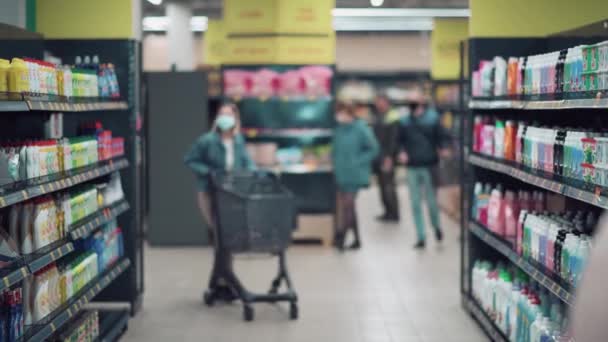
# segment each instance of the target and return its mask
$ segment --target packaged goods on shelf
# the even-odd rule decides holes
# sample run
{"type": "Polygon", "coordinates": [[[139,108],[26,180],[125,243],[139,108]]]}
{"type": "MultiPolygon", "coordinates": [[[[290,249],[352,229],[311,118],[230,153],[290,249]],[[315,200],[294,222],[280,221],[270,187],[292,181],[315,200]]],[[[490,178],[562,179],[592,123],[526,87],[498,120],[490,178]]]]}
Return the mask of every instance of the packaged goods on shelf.
{"type": "Polygon", "coordinates": [[[14,258],[21,254],[30,254],[64,238],[70,232],[70,228],[76,223],[97,213],[102,206],[107,207],[125,198],[119,174],[114,172],[108,182],[96,185],[86,185],[63,192],[51,195],[38,197],[32,200],[21,202],[0,210],[0,232],[2,232],[2,255],[6,258],[14,258]]]}
{"type": "Polygon", "coordinates": [[[58,334],[57,337],[52,339],[52,341],[61,342],[83,342],[96,341],[100,334],[99,317],[99,311],[83,311],[73,323],[58,334]]]}
{"type": "Polygon", "coordinates": [[[70,260],[63,259],[56,263],[53,263],[35,273],[31,276],[24,279],[24,287],[28,290],[24,308],[26,324],[35,323],[46,317],[66,302],[81,290],[92,280],[98,275],[98,255],[93,252],[85,252],[70,260]]]}
{"type": "Polygon", "coordinates": [[[90,122],[86,122],[81,124],[79,128],[79,134],[86,136],[96,136],[98,147],[98,156],[99,160],[107,160],[124,155],[124,138],[112,136],[112,131],[105,129],[100,121],[94,121],[90,122]]]}
{"type": "Polygon", "coordinates": [[[23,284],[26,293],[24,311],[26,324],[33,324],[46,317],[77,294],[87,286],[108,267],[114,264],[124,254],[122,233],[115,223],[107,224],[100,232],[84,241],[78,242],[77,247],[78,253],[71,257],[69,256],[49,265],[24,279],[23,284]]]}
{"type": "Polygon", "coordinates": [[[25,326],[23,300],[23,289],[19,287],[12,290],[6,291],[0,295],[0,340],[2,341],[13,342],[18,340],[24,333],[25,326]]]}
{"type": "Polygon", "coordinates": [[[224,95],[228,97],[239,98],[267,98],[275,96],[286,97],[325,97],[331,95],[331,79],[333,75],[333,70],[325,66],[306,66],[295,69],[279,72],[266,68],[262,68],[256,71],[233,69],[224,71],[224,95]]]}
{"type": "Polygon", "coordinates": [[[98,256],[98,260],[97,258],[99,272],[103,272],[107,268],[112,265],[123,256],[124,251],[123,248],[123,237],[121,228],[117,224],[116,220],[113,220],[105,225],[96,233],[92,236],[82,241],[77,243],[77,249],[88,250],[93,250],[98,256]]]}
{"type": "Polygon", "coordinates": [[[93,97],[116,98],[120,97],[120,93],[116,73],[112,64],[100,64],[96,55],[92,61],[87,55],[84,64],[79,56],[74,67],[57,65],[49,62],[28,58],[13,58],[10,63],[6,60],[0,60],[0,92],[26,93],[52,95],[59,95],[69,97],[93,97]]]}
{"type": "Polygon", "coordinates": [[[597,222],[596,213],[579,211],[577,212],[558,210],[563,213],[548,213],[544,193],[539,191],[529,192],[520,190],[517,194],[513,191],[507,190],[504,195],[500,185],[492,190],[489,184],[476,183],[474,194],[472,218],[497,235],[506,240],[517,253],[528,260],[532,260],[567,283],[576,286],[580,279],[591,249],[591,233],[597,222]]]}
{"type": "Polygon", "coordinates": [[[530,168],[585,182],[590,184],[608,187],[608,137],[599,132],[576,130],[571,130],[564,128],[549,128],[530,126],[523,122],[507,121],[506,129],[503,121],[499,120],[492,121],[488,118],[484,118],[477,116],[475,120],[473,139],[473,151],[478,153],[516,162],[530,168]]]}
{"type": "Polygon", "coordinates": [[[471,286],[473,296],[497,326],[511,342],[556,342],[571,341],[570,335],[568,331],[568,320],[565,307],[545,289],[532,282],[519,270],[512,266],[508,267],[500,263],[495,266],[489,261],[476,260],[472,271],[471,286]]]}
{"type": "Polygon", "coordinates": [[[575,46],[567,49],[536,55],[521,57],[508,57],[508,64],[505,69],[502,57],[497,57],[492,61],[481,61],[478,70],[473,72],[472,80],[473,96],[533,95],[568,93],[604,90],[608,89],[608,40],[597,44],[575,46]]]}

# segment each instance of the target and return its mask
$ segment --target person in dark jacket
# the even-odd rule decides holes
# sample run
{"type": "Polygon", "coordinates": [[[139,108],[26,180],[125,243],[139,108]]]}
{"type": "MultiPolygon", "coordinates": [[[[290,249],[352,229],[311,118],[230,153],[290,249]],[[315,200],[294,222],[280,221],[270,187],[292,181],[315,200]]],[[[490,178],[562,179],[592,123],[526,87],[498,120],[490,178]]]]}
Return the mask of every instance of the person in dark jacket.
{"type": "Polygon", "coordinates": [[[401,120],[399,139],[401,151],[398,159],[407,166],[407,181],[418,240],[414,248],[425,248],[425,236],[424,219],[422,211],[422,197],[425,196],[431,220],[437,241],[441,241],[443,236],[440,224],[438,207],[436,197],[436,190],[433,184],[432,174],[439,161],[439,157],[448,155],[449,136],[440,124],[438,112],[428,106],[426,99],[423,94],[417,94],[410,108],[412,113],[401,120]]]}
{"type": "Polygon", "coordinates": [[[209,236],[213,238],[213,230],[215,226],[215,221],[212,210],[210,190],[210,182],[211,174],[215,171],[228,171],[248,169],[255,169],[255,165],[247,153],[244,137],[240,133],[240,127],[238,110],[234,104],[224,104],[220,108],[212,129],[198,138],[184,157],[185,164],[193,171],[197,178],[198,188],[198,205],[205,222],[210,229],[209,236]]]}
{"type": "Polygon", "coordinates": [[[345,237],[349,229],[353,229],[354,241],[350,248],[356,249],[361,247],[361,241],[357,219],[355,200],[357,194],[360,189],[368,186],[371,173],[372,164],[378,153],[379,149],[378,144],[371,130],[365,121],[357,118],[353,104],[341,102],[336,105],[336,120],[338,124],[334,133],[332,145],[332,159],[335,179],[338,190],[336,231],[334,233],[334,246],[343,250],[345,237]]]}
{"type": "Polygon", "coordinates": [[[379,156],[374,164],[374,171],[378,180],[381,200],[384,208],[384,213],[376,218],[385,222],[398,222],[400,217],[399,212],[399,204],[395,179],[395,163],[398,151],[399,115],[396,109],[391,108],[390,100],[384,95],[376,96],[375,105],[374,132],[380,146],[380,151],[379,156]]]}

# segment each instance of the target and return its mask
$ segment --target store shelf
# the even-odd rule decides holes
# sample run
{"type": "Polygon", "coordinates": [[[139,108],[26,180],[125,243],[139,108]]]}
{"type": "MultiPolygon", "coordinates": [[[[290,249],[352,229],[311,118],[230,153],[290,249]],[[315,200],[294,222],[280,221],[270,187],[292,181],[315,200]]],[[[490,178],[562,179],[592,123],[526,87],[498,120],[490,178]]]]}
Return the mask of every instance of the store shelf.
{"type": "Polygon", "coordinates": [[[45,95],[36,96],[30,95],[0,93],[0,112],[44,111],[63,112],[76,112],[99,111],[124,110],[129,108],[128,103],[124,101],[107,99],[93,98],[79,98],[69,99],[61,96],[45,95]]]}
{"type": "MultiPolygon", "coordinates": [[[[21,281],[29,274],[27,266],[20,266],[19,268],[13,269],[7,271],[8,273],[3,274],[0,284],[0,293],[21,281]]],[[[18,262],[20,261],[15,261],[18,262]]]]}
{"type": "Polygon", "coordinates": [[[94,231],[101,226],[109,222],[123,213],[129,210],[129,205],[127,201],[123,200],[115,204],[107,207],[100,210],[90,217],[88,217],[77,223],[69,230],[69,234],[72,240],[75,240],[87,237],[94,231]]]}
{"type": "Polygon", "coordinates": [[[118,341],[121,335],[123,334],[127,327],[130,316],[129,311],[123,310],[124,311],[108,312],[100,312],[100,336],[94,342],[111,342],[118,341]]]}
{"type": "Polygon", "coordinates": [[[562,181],[549,178],[541,172],[534,170],[526,170],[522,167],[517,165],[510,165],[503,161],[499,161],[491,158],[475,154],[469,154],[468,161],[472,164],[482,168],[505,174],[518,179],[529,184],[584,202],[588,203],[601,208],[608,209],[608,197],[602,195],[602,187],[596,186],[594,192],[572,185],[567,184],[562,181]]]}
{"type": "Polygon", "coordinates": [[[328,138],[333,136],[333,129],[312,128],[308,129],[304,128],[300,129],[265,129],[249,128],[245,128],[241,130],[247,138],[257,138],[262,137],[267,138],[297,138],[301,137],[312,138],[321,138],[326,137],[328,138]]]}
{"type": "Polygon", "coordinates": [[[26,103],[23,101],[0,101],[0,112],[23,112],[28,111],[30,110],[26,103]]]}
{"type": "Polygon", "coordinates": [[[493,234],[486,228],[477,223],[471,222],[469,225],[470,232],[491,247],[509,259],[512,263],[520,268],[532,278],[554,294],[564,302],[571,305],[574,299],[574,295],[563,286],[553,279],[553,276],[538,268],[520,256],[507,244],[493,234]]]}
{"type": "Polygon", "coordinates": [[[599,98],[597,99],[570,99],[562,100],[540,101],[510,100],[478,100],[474,99],[469,102],[469,108],[474,109],[507,109],[530,110],[548,110],[571,109],[582,109],[589,108],[604,109],[608,108],[608,98],[599,98]]]}
{"type": "Polygon", "coordinates": [[[40,250],[35,252],[31,255],[25,257],[30,273],[34,273],[63,257],[64,256],[69,254],[75,250],[74,245],[70,242],[62,241],[58,241],[40,250]]]}
{"type": "Polygon", "coordinates": [[[26,332],[23,340],[37,342],[47,341],[55,332],[70,321],[81,309],[84,305],[92,300],[96,296],[129,267],[130,263],[130,259],[123,259],[92,281],[76,295],[60,308],[56,310],[47,317],[43,319],[35,325],[31,326],[26,332]]]}
{"type": "Polygon", "coordinates": [[[29,181],[24,185],[17,186],[9,189],[4,188],[6,192],[0,196],[0,209],[32,198],[68,188],[109,174],[113,172],[127,167],[129,164],[128,159],[120,157],[112,160],[99,162],[93,165],[63,173],[40,178],[39,180],[29,181]]]}
{"type": "Polygon", "coordinates": [[[475,299],[471,298],[465,297],[465,301],[466,307],[471,314],[475,319],[481,326],[491,340],[495,342],[507,342],[508,338],[503,334],[476,301],[475,299]]]}

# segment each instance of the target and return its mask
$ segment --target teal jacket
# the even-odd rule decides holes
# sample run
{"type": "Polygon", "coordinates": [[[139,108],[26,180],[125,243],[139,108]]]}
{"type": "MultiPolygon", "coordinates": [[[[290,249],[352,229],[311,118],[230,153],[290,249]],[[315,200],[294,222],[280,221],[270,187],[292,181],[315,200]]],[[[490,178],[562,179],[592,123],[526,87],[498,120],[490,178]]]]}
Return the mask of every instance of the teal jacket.
{"type": "MultiPolygon", "coordinates": [[[[226,169],[225,160],[225,148],[218,133],[214,130],[202,135],[198,138],[184,158],[184,163],[194,172],[197,177],[199,191],[207,191],[209,187],[211,174],[215,171],[222,171],[226,169]]],[[[240,135],[234,136],[234,170],[251,170],[255,169],[255,165],[248,154],[244,138],[240,135]]]]}
{"type": "Polygon", "coordinates": [[[339,190],[345,192],[354,192],[369,185],[372,164],[379,152],[379,145],[372,131],[364,120],[357,120],[349,124],[344,124],[338,125],[334,132],[332,148],[332,157],[335,179],[339,190]]]}

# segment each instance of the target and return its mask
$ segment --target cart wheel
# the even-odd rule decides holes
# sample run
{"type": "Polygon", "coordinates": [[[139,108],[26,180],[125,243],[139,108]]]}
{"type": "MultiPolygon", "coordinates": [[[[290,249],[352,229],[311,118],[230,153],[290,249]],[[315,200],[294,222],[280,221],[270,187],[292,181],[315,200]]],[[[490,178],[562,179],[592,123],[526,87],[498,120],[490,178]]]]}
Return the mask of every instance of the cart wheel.
{"type": "Polygon", "coordinates": [[[254,311],[253,307],[249,305],[245,305],[243,308],[243,314],[244,320],[248,322],[253,321],[254,317],[254,311]]]}
{"type": "Polygon", "coordinates": [[[299,316],[299,312],[297,303],[293,302],[290,305],[290,319],[293,320],[297,320],[299,316]]]}
{"type": "Polygon", "coordinates": [[[204,292],[203,298],[205,305],[209,306],[213,306],[214,302],[214,300],[213,296],[211,292],[207,290],[207,291],[204,292]]]}

